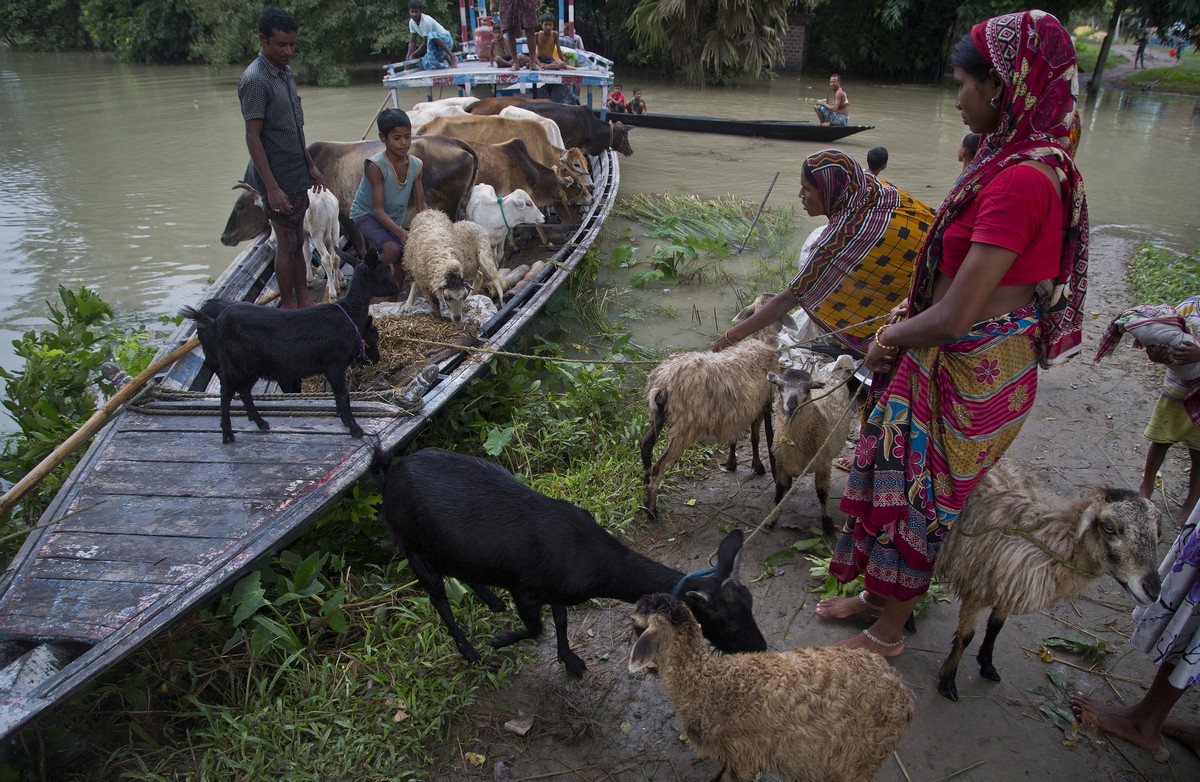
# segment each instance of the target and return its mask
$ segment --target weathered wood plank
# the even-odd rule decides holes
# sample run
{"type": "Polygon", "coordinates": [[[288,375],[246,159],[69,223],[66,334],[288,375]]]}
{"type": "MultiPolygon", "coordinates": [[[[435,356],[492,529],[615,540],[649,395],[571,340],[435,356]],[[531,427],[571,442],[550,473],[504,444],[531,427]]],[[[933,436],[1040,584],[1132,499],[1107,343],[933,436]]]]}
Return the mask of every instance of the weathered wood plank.
{"type": "Polygon", "coordinates": [[[218,462],[252,464],[279,462],[293,464],[310,463],[314,464],[340,461],[348,451],[371,447],[369,442],[345,436],[315,437],[311,434],[291,433],[272,429],[268,448],[264,448],[261,438],[239,437],[232,443],[222,444],[218,432],[180,432],[166,439],[162,432],[122,431],[113,438],[111,461],[161,461],[165,459],[183,463],[202,462],[207,463],[218,462]]]}
{"type": "Polygon", "coordinates": [[[98,581],[63,581],[28,577],[23,579],[12,599],[0,607],[0,637],[50,641],[73,640],[92,643],[102,640],[172,590],[171,585],[98,581]]]}
{"type": "Polygon", "coordinates": [[[35,562],[29,572],[31,577],[63,581],[102,581],[172,585],[184,583],[205,570],[205,564],[193,564],[173,563],[170,559],[152,563],[102,561],[75,559],[44,558],[35,562]]]}
{"type": "Polygon", "coordinates": [[[104,462],[97,466],[87,480],[88,489],[94,493],[154,496],[168,493],[172,496],[184,496],[281,499],[299,497],[310,491],[337,469],[339,465],[279,464],[262,463],[250,465],[225,463],[194,463],[104,462]]]}
{"type": "Polygon", "coordinates": [[[120,534],[56,530],[46,541],[38,555],[39,560],[53,559],[66,560],[89,560],[97,563],[112,562],[155,564],[164,562],[183,564],[204,564],[218,557],[234,545],[235,541],[222,541],[210,538],[181,537],[165,535],[120,534]]]}
{"type": "MultiPolygon", "coordinates": [[[[273,416],[264,410],[260,410],[271,428],[265,432],[261,431],[243,415],[233,415],[231,422],[235,436],[266,437],[278,433],[328,434],[350,437],[347,429],[337,416],[273,416]]],[[[119,432],[143,431],[154,432],[198,431],[210,432],[216,444],[221,445],[219,416],[186,416],[133,414],[122,416],[119,425],[119,432]]],[[[396,418],[356,416],[356,420],[366,433],[376,434],[395,424],[396,418]]]]}
{"type": "Polygon", "coordinates": [[[169,535],[202,538],[230,539],[243,537],[275,518],[282,501],[259,498],[243,499],[187,497],[153,497],[130,495],[108,495],[83,492],[75,498],[55,527],[61,531],[105,532],[115,534],[169,535]]]}

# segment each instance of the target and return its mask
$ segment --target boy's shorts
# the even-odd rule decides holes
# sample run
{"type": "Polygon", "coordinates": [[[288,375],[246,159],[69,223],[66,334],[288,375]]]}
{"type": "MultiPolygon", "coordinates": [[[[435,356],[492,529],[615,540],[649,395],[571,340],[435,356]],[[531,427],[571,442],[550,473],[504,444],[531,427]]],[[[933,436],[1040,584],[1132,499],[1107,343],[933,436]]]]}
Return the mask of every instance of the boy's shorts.
{"type": "Polygon", "coordinates": [[[403,242],[380,223],[374,215],[369,214],[354,219],[353,222],[375,249],[381,250],[386,243],[395,243],[403,250],[403,242]]]}
{"type": "Polygon", "coordinates": [[[262,198],[262,208],[269,221],[274,222],[285,228],[296,229],[302,225],[305,213],[310,203],[307,189],[296,193],[288,194],[287,198],[291,206],[291,214],[284,214],[277,212],[270,207],[268,199],[262,198]]]}
{"type": "Polygon", "coordinates": [[[1152,442],[1163,444],[1171,444],[1182,443],[1192,450],[1200,451],[1200,429],[1190,418],[1181,402],[1160,395],[1143,435],[1152,442]]]}

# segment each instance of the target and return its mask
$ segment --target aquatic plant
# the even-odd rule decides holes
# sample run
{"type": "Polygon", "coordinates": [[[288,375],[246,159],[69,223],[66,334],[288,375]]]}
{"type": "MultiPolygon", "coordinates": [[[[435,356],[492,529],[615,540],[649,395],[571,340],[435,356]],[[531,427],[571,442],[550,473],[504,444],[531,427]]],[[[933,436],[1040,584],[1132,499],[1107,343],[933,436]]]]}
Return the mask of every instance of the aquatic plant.
{"type": "Polygon", "coordinates": [[[1166,303],[1174,305],[1186,298],[1195,295],[1200,288],[1200,249],[1184,255],[1156,246],[1149,242],[1140,242],[1128,262],[1126,272],[1134,291],[1134,299],[1141,303],[1166,303]]]}

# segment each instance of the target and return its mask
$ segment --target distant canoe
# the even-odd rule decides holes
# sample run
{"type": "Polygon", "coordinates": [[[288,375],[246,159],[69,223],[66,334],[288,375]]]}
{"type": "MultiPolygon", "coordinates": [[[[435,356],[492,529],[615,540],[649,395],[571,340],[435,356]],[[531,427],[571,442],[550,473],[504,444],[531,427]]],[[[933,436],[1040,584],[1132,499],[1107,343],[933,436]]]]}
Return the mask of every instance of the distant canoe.
{"type": "Polygon", "coordinates": [[[764,120],[740,120],[736,119],[652,113],[646,114],[634,114],[608,111],[605,116],[633,126],[670,130],[758,137],[772,139],[808,141],[826,143],[875,127],[868,125],[824,126],[811,122],[764,120]]]}

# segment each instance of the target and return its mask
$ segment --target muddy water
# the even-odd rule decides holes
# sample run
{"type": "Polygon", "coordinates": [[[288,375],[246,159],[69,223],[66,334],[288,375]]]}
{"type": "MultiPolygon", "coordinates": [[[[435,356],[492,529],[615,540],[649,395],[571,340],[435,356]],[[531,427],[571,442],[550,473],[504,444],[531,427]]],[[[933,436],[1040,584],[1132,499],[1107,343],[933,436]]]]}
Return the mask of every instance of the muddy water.
{"type": "MultiPolygon", "coordinates": [[[[47,301],[57,302],[57,286],[92,286],[119,311],[169,315],[196,298],[237,253],[217,240],[234,198],[229,188],[242,174],[247,158],[236,94],[237,67],[214,72],[194,66],[122,66],[101,55],[20,54],[0,47],[0,275],[0,365],[12,367],[11,339],[44,321],[47,301]]],[[[1197,101],[1138,93],[1107,93],[1085,114],[1085,135],[1078,158],[1088,184],[1093,227],[1152,239],[1184,251],[1200,246],[1200,224],[1194,190],[1200,164],[1197,101]]],[[[781,172],[767,206],[796,207],[797,243],[817,222],[798,210],[799,162],[817,145],[638,129],[633,134],[634,157],[622,159],[621,193],[676,191],[708,196],[731,194],[758,203],[776,172],[781,172]]],[[[963,129],[950,91],[925,87],[865,85],[847,79],[853,122],[877,126],[838,144],[861,160],[871,146],[886,145],[892,158],[885,176],[934,205],[941,199],[959,169],[954,157],[963,129]]],[[[650,81],[639,82],[652,111],[749,117],[812,119],[811,101],[825,97],[824,78],[786,76],[751,89],[691,88],[650,81]]],[[[372,79],[345,89],[301,88],[309,140],[357,140],[366,131],[385,94],[372,79]]],[[[687,324],[691,308],[727,315],[732,296],[726,285],[631,293],[629,299],[668,305],[679,317],[639,323],[639,340],[651,344],[700,344],[711,332],[711,323],[696,330],[687,324]]],[[[414,92],[403,105],[425,99],[414,92]]],[[[728,265],[737,274],[740,260],[728,265]]]]}

